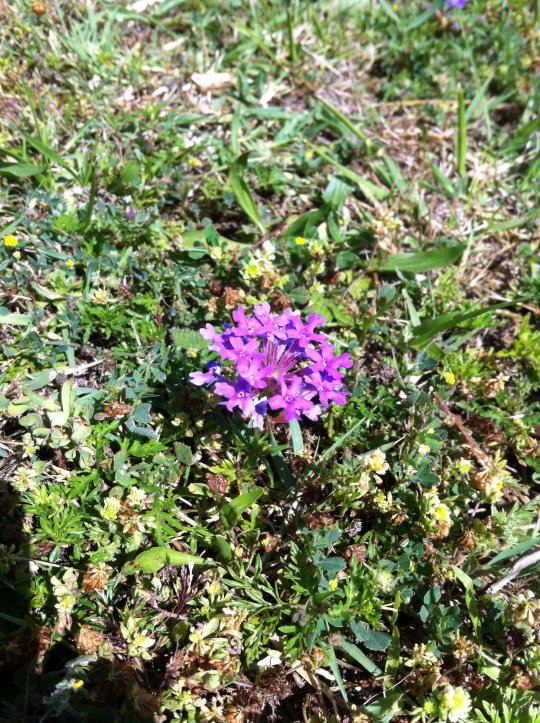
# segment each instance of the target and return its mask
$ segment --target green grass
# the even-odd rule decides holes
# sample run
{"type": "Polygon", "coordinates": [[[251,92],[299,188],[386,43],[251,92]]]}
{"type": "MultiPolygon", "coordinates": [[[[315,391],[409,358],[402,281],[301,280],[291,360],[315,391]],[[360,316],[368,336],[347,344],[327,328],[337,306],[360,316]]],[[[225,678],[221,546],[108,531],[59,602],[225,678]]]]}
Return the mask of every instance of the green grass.
{"type": "Polygon", "coordinates": [[[489,588],[540,546],[538,449],[540,372],[538,189],[540,142],[538,67],[538,2],[470,0],[465,11],[448,11],[444,3],[350,1],[229,3],[169,0],[145,7],[111,3],[51,4],[41,16],[19,0],[1,7],[0,52],[0,493],[0,692],[2,720],[179,721],[420,721],[531,722],[540,720],[540,615],[538,562],[524,568],[495,595],[489,588]],[[319,422],[258,434],[188,379],[212,357],[197,331],[208,322],[221,326],[240,302],[249,309],[261,301],[325,315],[331,341],[354,358],[348,404],[332,408],[319,422]]]}

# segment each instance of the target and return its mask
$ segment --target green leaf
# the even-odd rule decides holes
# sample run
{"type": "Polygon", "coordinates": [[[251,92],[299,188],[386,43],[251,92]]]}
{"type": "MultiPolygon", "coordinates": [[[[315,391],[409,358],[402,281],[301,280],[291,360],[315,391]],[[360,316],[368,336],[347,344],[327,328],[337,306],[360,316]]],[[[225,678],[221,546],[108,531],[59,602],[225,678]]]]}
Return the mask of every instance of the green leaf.
{"type": "Polygon", "coordinates": [[[507,308],[528,300],[531,297],[522,297],[522,298],[469,311],[464,313],[452,312],[421,323],[412,330],[413,339],[412,346],[417,349],[424,347],[436,336],[464,322],[499,309],[507,308]]]}
{"type": "Polygon", "coordinates": [[[474,585],[472,579],[462,570],[456,566],[451,566],[457,578],[463,585],[465,589],[465,601],[475,633],[479,642],[482,642],[481,619],[474,592],[474,585]]]}
{"type": "Polygon", "coordinates": [[[228,541],[222,536],[215,536],[216,544],[218,548],[221,559],[225,562],[230,562],[234,558],[234,554],[228,541]]]}
{"type": "Polygon", "coordinates": [[[464,179],[466,175],[467,138],[467,124],[463,92],[460,84],[457,91],[458,97],[458,124],[456,144],[457,168],[459,175],[464,179]]]}
{"type": "Polygon", "coordinates": [[[429,6],[426,10],[415,18],[407,27],[405,32],[408,33],[412,30],[419,27],[432,17],[442,6],[442,0],[437,0],[429,6]]]}
{"type": "Polygon", "coordinates": [[[340,645],[346,652],[369,672],[375,675],[382,675],[382,670],[365,655],[356,645],[345,640],[341,640],[340,645]]]}
{"type": "Polygon", "coordinates": [[[377,270],[385,272],[399,271],[413,273],[421,273],[447,266],[455,262],[462,254],[465,249],[465,245],[456,245],[427,252],[415,253],[407,253],[397,254],[389,258],[383,266],[377,270]]]}
{"type": "Polygon", "coordinates": [[[310,144],[313,150],[330,164],[336,168],[343,176],[355,184],[368,199],[375,202],[376,201],[384,200],[390,194],[389,190],[378,185],[368,180],[363,178],[347,167],[342,165],[334,159],[325,151],[319,147],[310,144]]]}
{"type": "Polygon", "coordinates": [[[26,134],[23,134],[28,144],[38,151],[46,158],[64,168],[67,168],[66,163],[60,154],[40,140],[40,139],[32,137],[26,134]]]}
{"type": "Polygon", "coordinates": [[[323,559],[318,562],[318,567],[322,569],[330,579],[334,579],[337,573],[346,568],[346,563],[344,559],[340,557],[328,557],[323,559]]]}
{"type": "Polygon", "coordinates": [[[366,629],[364,625],[361,622],[351,621],[350,625],[351,629],[359,641],[365,645],[369,650],[376,651],[385,650],[390,645],[391,639],[390,635],[384,632],[366,629]]]}
{"type": "Polygon", "coordinates": [[[293,419],[289,423],[291,434],[294,454],[301,454],[304,449],[304,445],[301,428],[298,420],[293,419]]]}
{"type": "Polygon", "coordinates": [[[175,346],[184,349],[202,350],[208,347],[209,343],[207,340],[203,339],[199,332],[188,328],[176,328],[171,331],[172,340],[175,346]]]}
{"type": "Polygon", "coordinates": [[[362,709],[372,717],[372,720],[375,720],[379,723],[388,723],[394,719],[396,713],[399,713],[399,709],[398,704],[404,694],[402,691],[398,690],[394,692],[386,693],[385,697],[381,698],[362,709]]]}
{"type": "Polygon", "coordinates": [[[365,143],[368,140],[366,135],[346,116],[335,106],[329,101],[319,96],[317,99],[335,119],[347,127],[348,130],[360,140],[365,143]]]}
{"type": "Polygon", "coordinates": [[[123,566],[123,572],[126,574],[133,574],[139,570],[148,574],[155,574],[166,565],[175,565],[202,564],[206,561],[202,558],[165,547],[153,547],[141,553],[132,561],[123,566]]]}
{"type": "Polygon", "coordinates": [[[348,699],[344,684],[339,668],[337,660],[335,653],[334,648],[328,645],[323,644],[321,646],[325,651],[327,655],[328,659],[329,666],[334,676],[336,682],[345,702],[348,702],[348,699]]]}
{"type": "Polygon", "coordinates": [[[42,173],[44,169],[33,164],[29,163],[24,163],[14,163],[0,164],[0,176],[13,176],[17,178],[28,178],[42,173]]]}
{"type": "Polygon", "coordinates": [[[183,443],[179,442],[174,442],[174,451],[177,459],[183,464],[187,465],[191,465],[193,461],[193,454],[191,448],[187,445],[183,443]]]}
{"type": "Polygon", "coordinates": [[[232,500],[223,507],[220,512],[220,518],[223,525],[229,529],[235,525],[244,511],[250,507],[263,493],[264,489],[256,486],[255,488],[243,494],[232,500]]]}
{"type": "Polygon", "coordinates": [[[3,314],[0,311],[0,324],[4,324],[16,326],[23,326],[29,324],[33,317],[29,314],[23,314],[15,312],[3,314]]]}
{"type": "Polygon", "coordinates": [[[234,194],[239,205],[250,219],[263,234],[266,231],[259,211],[251,193],[244,178],[250,152],[246,152],[237,158],[232,164],[229,175],[229,181],[234,194]]]}
{"type": "Polygon", "coordinates": [[[484,568],[489,568],[509,558],[522,554],[531,548],[540,543],[540,536],[536,536],[521,542],[501,552],[497,555],[484,566],[484,568]]]}

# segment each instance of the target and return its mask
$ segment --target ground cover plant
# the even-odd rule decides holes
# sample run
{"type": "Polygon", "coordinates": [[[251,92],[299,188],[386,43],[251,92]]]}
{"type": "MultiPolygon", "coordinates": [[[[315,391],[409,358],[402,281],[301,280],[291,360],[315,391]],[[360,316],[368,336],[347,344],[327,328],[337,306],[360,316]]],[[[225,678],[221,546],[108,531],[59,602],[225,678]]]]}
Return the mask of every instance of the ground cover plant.
{"type": "Polygon", "coordinates": [[[535,0],[460,1],[306,0],[83,2],[0,1],[0,510],[0,721],[353,721],[529,723],[540,720],[539,445],[540,416],[539,233],[539,3],[535,0]]]}

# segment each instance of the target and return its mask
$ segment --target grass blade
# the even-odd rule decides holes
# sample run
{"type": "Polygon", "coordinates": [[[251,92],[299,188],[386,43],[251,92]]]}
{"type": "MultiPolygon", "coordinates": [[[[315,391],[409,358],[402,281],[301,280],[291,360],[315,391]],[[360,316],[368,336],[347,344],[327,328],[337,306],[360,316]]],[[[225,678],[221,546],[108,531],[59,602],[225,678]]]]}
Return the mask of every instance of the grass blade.
{"type": "Polygon", "coordinates": [[[265,229],[261,215],[244,178],[245,171],[247,167],[248,160],[250,153],[246,152],[237,158],[232,164],[229,175],[229,180],[234,194],[239,205],[261,233],[265,233],[265,229]]]}
{"type": "Polygon", "coordinates": [[[463,91],[460,85],[458,88],[457,94],[458,102],[458,122],[456,146],[457,166],[458,173],[462,178],[466,177],[467,136],[467,126],[463,91]]]}
{"type": "Polygon", "coordinates": [[[404,253],[391,256],[382,267],[377,270],[384,272],[401,271],[415,274],[445,267],[455,262],[462,254],[465,248],[465,245],[458,245],[427,252],[415,253],[404,253]]]}

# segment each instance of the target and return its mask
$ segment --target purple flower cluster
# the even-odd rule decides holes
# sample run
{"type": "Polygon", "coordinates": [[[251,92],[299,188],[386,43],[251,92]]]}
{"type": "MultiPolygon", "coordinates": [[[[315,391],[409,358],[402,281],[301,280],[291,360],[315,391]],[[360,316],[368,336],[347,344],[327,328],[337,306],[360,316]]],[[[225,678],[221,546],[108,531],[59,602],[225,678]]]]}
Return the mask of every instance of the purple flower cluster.
{"type": "Polygon", "coordinates": [[[453,8],[461,8],[465,6],[467,2],[467,0],[446,0],[447,4],[451,6],[453,8]]]}
{"type": "Polygon", "coordinates": [[[315,331],[325,323],[324,317],[312,313],[306,322],[302,321],[300,313],[287,308],[282,314],[271,313],[269,303],[265,302],[255,307],[253,316],[247,316],[240,305],[232,314],[235,325],[225,324],[225,331],[220,335],[210,323],[200,332],[203,338],[211,342],[209,349],[218,353],[222,360],[207,363],[207,372],[190,373],[192,383],[199,386],[215,384],[214,392],[225,399],[219,403],[232,412],[236,407],[256,428],[261,429],[268,409],[278,412],[284,421],[300,420],[303,416],[314,422],[331,402],[344,406],[348,393],[341,383],[345,372],[339,371],[353,366],[348,352],[335,357],[333,345],[327,342],[324,335],[315,331]],[[227,369],[223,369],[228,362],[231,366],[227,369]]]}

